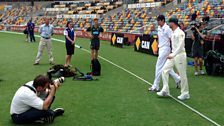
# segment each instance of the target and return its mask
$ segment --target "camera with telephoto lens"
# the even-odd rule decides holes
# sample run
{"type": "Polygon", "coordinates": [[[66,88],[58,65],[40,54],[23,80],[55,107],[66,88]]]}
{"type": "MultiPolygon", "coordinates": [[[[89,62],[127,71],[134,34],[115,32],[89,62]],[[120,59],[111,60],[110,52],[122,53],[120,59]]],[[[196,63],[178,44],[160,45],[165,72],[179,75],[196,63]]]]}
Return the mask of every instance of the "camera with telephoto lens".
{"type": "MultiPolygon", "coordinates": [[[[45,89],[45,91],[39,92],[38,96],[43,100],[45,100],[49,94],[50,90],[50,88],[48,84],[48,88],[45,89]]],[[[65,78],[63,77],[61,77],[54,80],[51,80],[51,83],[49,84],[53,85],[61,85],[64,81],[65,78]]]]}
{"type": "Polygon", "coordinates": [[[60,85],[64,82],[65,78],[64,77],[60,77],[54,80],[52,80],[52,73],[56,73],[55,72],[54,70],[49,70],[47,73],[48,76],[51,81],[52,81],[51,84],[56,84],[60,85]]]}
{"type": "Polygon", "coordinates": [[[53,82],[53,84],[57,84],[60,85],[64,82],[65,78],[63,77],[62,77],[55,79],[53,82]]]}
{"type": "Polygon", "coordinates": [[[191,29],[193,32],[196,31],[196,28],[200,29],[198,28],[201,26],[195,23],[194,23],[192,24],[191,25],[191,29]]]}

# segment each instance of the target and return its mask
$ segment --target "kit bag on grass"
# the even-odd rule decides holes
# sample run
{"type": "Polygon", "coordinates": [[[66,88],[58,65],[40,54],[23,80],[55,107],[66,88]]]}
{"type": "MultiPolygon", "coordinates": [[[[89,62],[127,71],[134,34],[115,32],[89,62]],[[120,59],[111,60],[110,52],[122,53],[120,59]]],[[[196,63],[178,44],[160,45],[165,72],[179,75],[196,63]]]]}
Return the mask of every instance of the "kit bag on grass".
{"type": "Polygon", "coordinates": [[[76,74],[73,78],[73,80],[85,81],[89,81],[98,80],[98,79],[92,77],[94,76],[90,75],[86,75],[77,68],[75,68],[76,74]]]}
{"type": "Polygon", "coordinates": [[[75,71],[74,71],[67,67],[63,67],[65,66],[58,64],[60,65],[55,65],[49,69],[48,74],[49,76],[49,74],[53,77],[62,77],[60,76],[67,77],[72,77],[76,75],[75,71]]]}
{"type": "Polygon", "coordinates": [[[91,74],[94,76],[100,76],[101,74],[101,65],[98,59],[95,59],[91,60],[91,74]]]}
{"type": "Polygon", "coordinates": [[[208,75],[219,75],[224,73],[224,55],[223,55],[220,53],[216,51],[215,51],[212,50],[208,52],[206,56],[204,62],[205,60],[205,65],[206,71],[208,75]]]}

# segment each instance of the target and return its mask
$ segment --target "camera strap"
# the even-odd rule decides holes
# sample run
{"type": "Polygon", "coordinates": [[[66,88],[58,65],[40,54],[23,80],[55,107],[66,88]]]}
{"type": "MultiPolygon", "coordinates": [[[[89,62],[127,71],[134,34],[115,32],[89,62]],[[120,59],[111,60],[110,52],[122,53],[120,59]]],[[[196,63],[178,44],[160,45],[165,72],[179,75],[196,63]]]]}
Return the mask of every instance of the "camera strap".
{"type": "Polygon", "coordinates": [[[36,90],[32,87],[28,85],[26,85],[24,84],[23,86],[28,88],[34,92],[35,94],[36,92],[36,90]]]}

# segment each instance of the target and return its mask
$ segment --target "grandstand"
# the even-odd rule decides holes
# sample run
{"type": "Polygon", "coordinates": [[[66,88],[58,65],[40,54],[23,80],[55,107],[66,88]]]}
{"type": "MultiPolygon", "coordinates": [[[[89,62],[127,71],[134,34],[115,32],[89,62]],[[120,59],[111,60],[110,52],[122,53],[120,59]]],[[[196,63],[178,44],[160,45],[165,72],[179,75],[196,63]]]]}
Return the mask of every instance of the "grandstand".
{"type": "MultiPolygon", "coordinates": [[[[110,41],[111,33],[124,33],[128,40],[127,41],[134,44],[136,35],[151,35],[156,36],[158,27],[157,25],[156,16],[159,14],[164,14],[168,20],[171,17],[177,17],[179,21],[184,22],[185,26],[186,32],[189,32],[192,24],[191,16],[196,10],[198,15],[196,22],[201,22],[205,16],[209,16],[210,20],[207,24],[208,24],[205,29],[209,34],[207,38],[214,38],[216,32],[219,37],[220,29],[215,28],[218,26],[222,26],[224,21],[219,19],[224,18],[224,0],[204,0],[200,2],[193,0],[187,2],[177,3],[170,1],[163,1],[151,0],[147,1],[141,0],[133,5],[133,1],[122,1],[118,0],[112,2],[108,0],[98,0],[96,1],[89,0],[85,1],[55,1],[39,2],[35,2],[34,6],[31,6],[30,2],[20,3],[12,3],[0,4],[2,5],[0,13],[0,20],[3,20],[0,23],[1,28],[10,30],[11,26],[19,26],[20,28],[13,27],[14,30],[17,29],[16,31],[21,31],[27,23],[32,17],[32,21],[36,24],[36,33],[38,28],[43,22],[45,16],[51,18],[51,22],[57,30],[57,34],[61,34],[68,20],[74,21],[74,28],[78,31],[84,28],[84,29],[92,25],[92,18],[98,18],[101,25],[105,29],[106,35],[101,39],[105,40],[110,41]]],[[[82,37],[88,37],[81,33],[77,36],[82,37]]],[[[191,37],[190,34],[186,34],[189,41],[191,37]]]]}
{"type": "MultiPolygon", "coordinates": [[[[223,25],[223,20],[219,20],[224,18],[224,0],[204,0],[200,2],[193,0],[186,2],[179,3],[175,3],[171,1],[163,1],[151,0],[147,1],[141,0],[137,4],[130,0],[123,1],[117,0],[112,2],[108,0],[98,0],[96,1],[89,0],[85,1],[55,1],[39,2],[35,2],[34,6],[31,6],[30,2],[20,3],[6,3],[4,8],[2,3],[2,11],[0,11],[0,23],[1,29],[5,29],[9,30],[12,29],[15,31],[21,31],[27,23],[32,17],[32,21],[37,25],[35,31],[37,32],[39,26],[43,23],[44,17],[49,17],[57,32],[56,34],[61,34],[68,20],[74,21],[74,28],[78,31],[84,28],[85,29],[92,25],[92,18],[98,18],[101,25],[104,29],[106,33],[100,38],[104,40],[110,41],[110,37],[112,33],[124,33],[126,38],[128,42],[134,44],[136,36],[145,34],[146,35],[151,35],[155,37],[157,35],[157,31],[158,25],[157,26],[156,16],[159,14],[164,14],[168,20],[171,17],[177,17],[179,21],[184,22],[186,33],[190,33],[191,23],[196,23],[191,21],[191,16],[196,10],[198,15],[196,22],[202,22],[204,16],[209,16],[210,20],[207,24],[208,24],[205,29],[208,34],[206,38],[211,41],[211,38],[214,38],[217,34],[221,39],[220,30],[215,27],[223,25]],[[17,28],[13,26],[20,26],[17,28]]],[[[187,43],[192,43],[190,34],[187,34],[187,38],[186,41],[191,41],[187,43]]],[[[80,37],[88,37],[81,33],[77,35],[80,37]]],[[[191,50],[189,45],[189,50],[191,50]]]]}
{"type": "MultiPolygon", "coordinates": [[[[11,25],[25,25],[30,19],[32,10],[33,16],[33,22],[38,25],[42,24],[43,16],[49,16],[52,20],[52,24],[56,27],[63,28],[68,20],[73,20],[76,29],[90,27],[92,21],[91,18],[72,18],[71,14],[72,15],[78,14],[81,15],[97,15],[101,24],[107,32],[126,32],[140,34],[147,34],[151,33],[156,34],[157,24],[155,20],[156,16],[152,16],[151,12],[153,8],[152,7],[138,8],[128,8],[121,11],[116,12],[111,15],[104,14],[122,6],[122,1],[112,2],[105,2],[97,1],[95,2],[85,1],[83,2],[53,2],[46,5],[37,4],[33,7],[25,5],[14,7],[10,10],[5,11],[0,15],[0,19],[4,19],[4,23],[11,25]],[[40,11],[45,12],[41,15],[40,11]]],[[[190,28],[191,16],[196,10],[198,15],[198,21],[202,20],[203,16],[206,14],[212,18],[224,18],[224,7],[223,0],[212,1],[206,0],[199,4],[195,2],[189,3],[185,3],[181,5],[174,9],[162,13],[166,15],[167,19],[173,16],[178,18],[185,23],[186,27],[190,28]]],[[[159,11],[164,3],[160,3],[160,7],[154,8],[159,11]]],[[[139,1],[142,2],[155,2],[152,0],[150,1],[139,1]]],[[[168,4],[173,4],[172,2],[168,4]]]]}

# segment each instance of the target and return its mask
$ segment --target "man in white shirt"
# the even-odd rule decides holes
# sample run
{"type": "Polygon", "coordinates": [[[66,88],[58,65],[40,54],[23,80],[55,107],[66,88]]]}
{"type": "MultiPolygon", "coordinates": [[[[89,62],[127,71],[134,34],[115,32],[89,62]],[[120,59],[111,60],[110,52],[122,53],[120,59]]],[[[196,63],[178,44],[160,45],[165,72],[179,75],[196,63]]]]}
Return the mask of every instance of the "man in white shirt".
{"type": "MultiPolygon", "coordinates": [[[[163,67],[167,59],[167,56],[170,54],[171,50],[171,45],[170,43],[172,31],[169,26],[165,23],[165,19],[164,15],[160,15],[157,17],[158,27],[158,44],[159,52],[157,62],[156,64],[155,77],[153,85],[149,88],[149,91],[153,91],[158,92],[159,90],[159,86],[161,78],[162,70],[163,67]]],[[[177,85],[177,88],[179,88],[180,81],[180,77],[175,73],[173,69],[172,68],[169,72],[169,73],[174,79],[177,85]]],[[[154,54],[157,54],[157,52],[154,52],[154,54]]]]}
{"type": "Polygon", "coordinates": [[[14,123],[19,124],[26,124],[35,122],[39,122],[43,123],[48,122],[48,123],[53,122],[53,121],[55,117],[63,114],[64,113],[64,109],[60,108],[53,110],[50,109],[50,105],[51,105],[54,99],[54,96],[56,92],[56,88],[60,85],[56,84],[49,84],[52,82],[48,77],[43,75],[38,75],[34,80],[27,83],[19,88],[15,94],[11,103],[11,106],[10,111],[11,117],[14,123]],[[40,98],[39,94],[45,92],[48,87],[50,88],[50,92],[48,94],[44,99],[44,100],[40,98]]]}
{"type": "Polygon", "coordinates": [[[167,58],[168,59],[165,64],[163,68],[162,77],[163,83],[163,87],[161,91],[156,93],[158,94],[157,95],[162,97],[169,96],[170,96],[169,85],[168,86],[169,78],[169,74],[168,74],[171,69],[173,69],[174,66],[174,64],[177,69],[180,75],[181,81],[181,95],[177,97],[180,100],[185,100],[190,98],[189,91],[187,76],[186,71],[186,60],[185,41],[185,34],[178,26],[178,19],[176,18],[170,18],[169,20],[169,24],[173,31],[172,38],[171,36],[172,46],[172,51],[167,58]]]}

